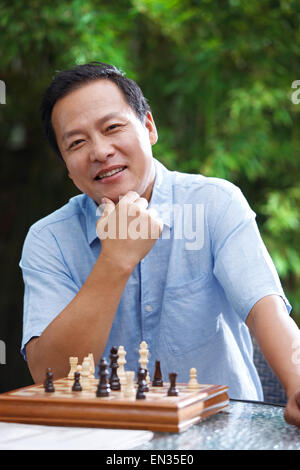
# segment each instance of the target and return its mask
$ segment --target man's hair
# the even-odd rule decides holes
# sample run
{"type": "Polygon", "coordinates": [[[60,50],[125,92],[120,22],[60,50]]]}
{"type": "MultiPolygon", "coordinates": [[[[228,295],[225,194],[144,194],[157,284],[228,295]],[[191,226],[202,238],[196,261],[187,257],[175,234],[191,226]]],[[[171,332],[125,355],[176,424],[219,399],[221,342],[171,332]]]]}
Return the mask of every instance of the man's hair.
{"type": "Polygon", "coordinates": [[[151,111],[150,107],[140,88],[135,81],[124,76],[126,75],[114,66],[100,62],[92,62],[83,65],[79,65],[69,70],[60,71],[54,76],[41,101],[40,109],[45,135],[50,145],[61,159],[62,157],[57,142],[56,136],[52,124],[51,116],[53,108],[56,102],[74,90],[93,81],[101,79],[106,79],[115,83],[121,91],[126,101],[134,111],[142,123],[148,111],[151,111]]]}

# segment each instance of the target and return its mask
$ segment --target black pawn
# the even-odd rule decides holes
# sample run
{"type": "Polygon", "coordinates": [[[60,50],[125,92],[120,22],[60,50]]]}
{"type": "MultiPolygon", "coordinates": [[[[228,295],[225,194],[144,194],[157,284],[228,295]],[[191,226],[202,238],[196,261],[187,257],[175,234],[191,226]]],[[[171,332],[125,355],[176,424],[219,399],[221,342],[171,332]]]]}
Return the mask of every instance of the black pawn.
{"type": "Polygon", "coordinates": [[[96,393],[97,398],[98,397],[106,397],[110,396],[111,391],[110,386],[108,380],[108,376],[109,374],[107,368],[108,370],[108,365],[104,357],[100,362],[99,369],[99,375],[100,377],[96,393]]]}
{"type": "Polygon", "coordinates": [[[147,373],[145,369],[139,368],[138,377],[138,386],[136,395],[136,399],[144,399],[146,398],[146,394],[145,394],[147,386],[146,377],[146,373],[147,373]]]}
{"type": "Polygon", "coordinates": [[[162,375],[160,365],[160,361],[156,361],[155,364],[155,368],[154,377],[152,383],[153,386],[156,387],[162,387],[163,385],[162,375]]]}
{"type": "Polygon", "coordinates": [[[147,375],[147,370],[140,367],[137,374],[138,379],[137,382],[138,385],[141,384],[141,388],[142,386],[144,392],[148,392],[149,391],[149,387],[146,379],[147,375]]]}
{"type": "Polygon", "coordinates": [[[46,380],[45,378],[44,386],[45,392],[49,393],[53,393],[55,390],[53,383],[53,374],[51,368],[47,368],[46,373],[46,380]]]}
{"type": "Polygon", "coordinates": [[[139,380],[139,375],[141,371],[145,371],[145,375],[144,380],[145,380],[144,387],[144,392],[149,392],[149,387],[146,379],[148,371],[146,370],[148,369],[144,369],[141,367],[139,367],[138,371],[136,375],[137,375],[137,379],[136,383],[139,384],[140,378],[139,380]]]}
{"type": "Polygon", "coordinates": [[[175,373],[170,373],[169,375],[170,383],[170,387],[168,391],[168,396],[178,396],[178,391],[176,387],[176,382],[177,374],[175,373]]]}
{"type": "Polygon", "coordinates": [[[80,374],[79,372],[75,372],[74,375],[74,383],[72,389],[72,391],[79,392],[83,391],[82,390],[82,388],[80,382],[80,374]]]}
{"type": "Polygon", "coordinates": [[[110,357],[111,363],[110,361],[111,375],[109,380],[110,384],[111,390],[119,390],[121,389],[120,382],[119,378],[117,374],[118,364],[117,360],[118,360],[117,348],[113,346],[110,352],[110,357]]]}

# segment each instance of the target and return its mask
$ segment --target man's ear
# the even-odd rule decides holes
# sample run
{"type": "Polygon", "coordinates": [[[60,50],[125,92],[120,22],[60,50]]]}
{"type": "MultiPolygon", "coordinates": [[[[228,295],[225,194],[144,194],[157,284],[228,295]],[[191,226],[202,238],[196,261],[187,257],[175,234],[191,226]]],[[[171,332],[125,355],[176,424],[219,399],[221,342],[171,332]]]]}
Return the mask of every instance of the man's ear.
{"type": "Polygon", "coordinates": [[[149,133],[149,137],[151,145],[153,145],[157,142],[158,138],[158,135],[155,123],[152,115],[151,112],[148,112],[145,118],[145,126],[147,129],[149,133]]]}

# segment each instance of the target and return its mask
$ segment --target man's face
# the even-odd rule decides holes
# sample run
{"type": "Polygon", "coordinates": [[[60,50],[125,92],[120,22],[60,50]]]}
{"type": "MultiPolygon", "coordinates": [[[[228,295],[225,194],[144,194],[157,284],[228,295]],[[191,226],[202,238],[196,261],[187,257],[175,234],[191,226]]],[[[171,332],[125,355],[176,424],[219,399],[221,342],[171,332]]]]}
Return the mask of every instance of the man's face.
{"type": "Polygon", "coordinates": [[[155,172],[151,146],[157,142],[157,133],[151,113],[147,114],[144,124],[139,120],[134,111],[125,100],[121,91],[112,81],[101,79],[82,86],[56,102],[52,114],[52,122],[60,151],[65,162],[70,176],[77,188],[88,195],[99,205],[103,196],[119,203],[119,196],[125,195],[129,190],[135,191],[140,195],[150,200],[154,181],[155,172]]]}

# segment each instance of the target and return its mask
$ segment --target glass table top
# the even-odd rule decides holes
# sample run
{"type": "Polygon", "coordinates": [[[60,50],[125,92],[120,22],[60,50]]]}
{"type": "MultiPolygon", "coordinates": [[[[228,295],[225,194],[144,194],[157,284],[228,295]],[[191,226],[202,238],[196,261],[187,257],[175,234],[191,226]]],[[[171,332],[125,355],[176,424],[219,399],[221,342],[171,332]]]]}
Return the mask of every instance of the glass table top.
{"type": "Polygon", "coordinates": [[[199,423],[190,427],[189,429],[182,433],[155,433],[152,440],[136,448],[140,450],[300,450],[300,429],[286,423],[284,419],[284,407],[252,402],[231,401],[229,406],[226,410],[199,423]]]}

